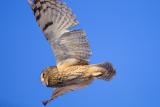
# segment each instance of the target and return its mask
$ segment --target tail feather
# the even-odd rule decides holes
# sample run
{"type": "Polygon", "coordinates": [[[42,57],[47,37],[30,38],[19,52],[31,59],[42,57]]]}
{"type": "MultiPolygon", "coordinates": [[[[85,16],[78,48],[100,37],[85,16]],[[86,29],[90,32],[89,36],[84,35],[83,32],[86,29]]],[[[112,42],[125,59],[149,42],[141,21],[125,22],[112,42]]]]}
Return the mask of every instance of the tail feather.
{"type": "Polygon", "coordinates": [[[113,67],[111,63],[105,62],[107,63],[97,64],[97,66],[102,68],[106,70],[102,71],[102,75],[98,76],[98,79],[109,80],[113,79],[112,78],[116,73],[116,71],[113,67]]]}

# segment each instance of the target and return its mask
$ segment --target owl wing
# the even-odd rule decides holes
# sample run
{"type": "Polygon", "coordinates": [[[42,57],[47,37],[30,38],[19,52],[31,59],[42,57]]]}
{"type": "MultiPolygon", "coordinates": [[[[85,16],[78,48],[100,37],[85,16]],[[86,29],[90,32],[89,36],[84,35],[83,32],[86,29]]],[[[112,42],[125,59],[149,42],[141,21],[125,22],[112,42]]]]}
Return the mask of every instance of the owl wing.
{"type": "Polygon", "coordinates": [[[47,100],[43,101],[43,104],[46,105],[51,101],[64,94],[68,92],[73,91],[77,89],[83,88],[90,84],[92,81],[93,80],[87,80],[89,81],[85,81],[77,84],[76,83],[68,85],[63,87],[57,88],[56,89],[53,93],[51,97],[47,100]]]}
{"type": "Polygon", "coordinates": [[[56,56],[57,64],[59,70],[64,68],[68,66],[80,64],[88,64],[88,60],[90,55],[91,55],[91,51],[87,40],[85,32],[82,30],[68,30],[72,27],[77,25],[79,23],[78,22],[72,12],[71,9],[68,8],[66,4],[65,4],[60,0],[33,0],[35,1],[29,0],[29,3],[34,13],[34,15],[38,24],[43,31],[47,40],[48,40],[52,47],[55,55],[56,56]]]}

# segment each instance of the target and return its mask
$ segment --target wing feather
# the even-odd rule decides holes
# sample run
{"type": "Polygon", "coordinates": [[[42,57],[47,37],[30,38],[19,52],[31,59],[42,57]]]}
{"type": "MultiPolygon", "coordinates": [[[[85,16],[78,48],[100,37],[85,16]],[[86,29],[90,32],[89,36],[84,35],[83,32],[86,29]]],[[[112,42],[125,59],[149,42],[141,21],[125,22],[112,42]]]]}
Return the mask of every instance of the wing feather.
{"type": "Polygon", "coordinates": [[[78,24],[78,20],[77,22],[75,15],[72,12],[70,8],[68,8],[66,4],[65,4],[60,0],[33,0],[35,1],[30,0],[29,3],[33,11],[38,24],[43,31],[45,35],[46,38],[49,42],[53,48],[57,61],[58,68],[62,68],[68,66],[78,64],[87,64],[90,54],[91,56],[91,51],[87,40],[85,32],[82,30],[76,30],[70,31],[69,28],[78,24]]]}
{"type": "Polygon", "coordinates": [[[60,38],[59,41],[56,41],[57,43],[55,43],[57,47],[57,44],[58,44],[58,48],[54,47],[54,46],[53,44],[54,51],[55,49],[55,54],[59,63],[60,61],[65,60],[66,57],[68,58],[74,58],[83,60],[88,61],[88,59],[91,54],[91,52],[90,47],[86,38],[85,32],[81,30],[75,30],[73,31],[64,33],[60,38]],[[60,49],[61,51],[59,51],[59,49],[60,47],[62,49],[60,49]],[[63,58],[63,57],[60,56],[67,56],[63,58]],[[62,50],[64,52],[61,52],[62,50]]]}

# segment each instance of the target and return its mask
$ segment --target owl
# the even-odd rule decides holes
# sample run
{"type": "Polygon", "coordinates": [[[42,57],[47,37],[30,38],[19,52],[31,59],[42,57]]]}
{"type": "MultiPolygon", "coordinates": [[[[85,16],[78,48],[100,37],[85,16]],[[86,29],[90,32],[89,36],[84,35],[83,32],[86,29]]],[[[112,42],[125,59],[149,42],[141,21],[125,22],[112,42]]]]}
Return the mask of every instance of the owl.
{"type": "Polygon", "coordinates": [[[86,35],[85,31],[81,29],[75,30],[72,28],[75,26],[79,24],[79,23],[69,7],[61,0],[28,0],[29,4],[34,14],[36,20],[39,26],[44,33],[45,36],[52,48],[55,56],[56,58],[56,66],[51,66],[44,69],[40,76],[41,80],[45,85],[46,87],[50,87],[55,89],[53,93],[49,99],[42,102],[45,106],[46,105],[51,101],[67,92],[82,88],[89,85],[92,81],[96,79],[109,80],[114,76],[116,72],[114,68],[111,63],[107,62],[102,63],[98,64],[90,64],[89,62],[89,58],[91,55],[91,51],[86,35]]]}

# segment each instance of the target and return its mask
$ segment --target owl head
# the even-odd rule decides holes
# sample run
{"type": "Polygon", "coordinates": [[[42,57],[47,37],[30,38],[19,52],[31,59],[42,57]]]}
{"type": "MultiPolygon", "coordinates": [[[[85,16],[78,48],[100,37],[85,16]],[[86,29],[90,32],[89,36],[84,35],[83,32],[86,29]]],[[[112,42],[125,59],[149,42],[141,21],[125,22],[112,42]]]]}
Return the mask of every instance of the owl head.
{"type": "Polygon", "coordinates": [[[58,70],[56,66],[51,66],[43,70],[40,76],[41,82],[47,86],[48,87],[54,87],[54,86],[56,83],[56,79],[54,78],[56,73],[58,72],[58,70]]]}

